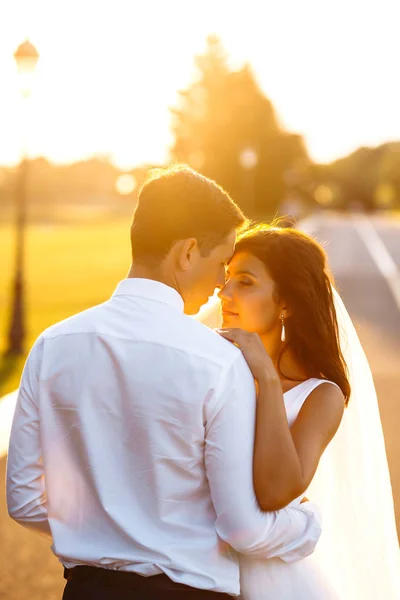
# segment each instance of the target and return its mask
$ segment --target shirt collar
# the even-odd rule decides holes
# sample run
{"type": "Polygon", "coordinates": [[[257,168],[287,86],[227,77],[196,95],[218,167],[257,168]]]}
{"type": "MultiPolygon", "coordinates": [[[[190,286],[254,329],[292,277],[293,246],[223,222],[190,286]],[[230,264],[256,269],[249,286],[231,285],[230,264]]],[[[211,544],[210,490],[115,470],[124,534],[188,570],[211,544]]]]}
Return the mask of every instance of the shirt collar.
{"type": "Polygon", "coordinates": [[[112,296],[134,296],[164,303],[181,310],[183,313],[184,305],[184,301],[180,294],[173,288],[159,281],[141,278],[128,278],[119,282],[112,296]]]}

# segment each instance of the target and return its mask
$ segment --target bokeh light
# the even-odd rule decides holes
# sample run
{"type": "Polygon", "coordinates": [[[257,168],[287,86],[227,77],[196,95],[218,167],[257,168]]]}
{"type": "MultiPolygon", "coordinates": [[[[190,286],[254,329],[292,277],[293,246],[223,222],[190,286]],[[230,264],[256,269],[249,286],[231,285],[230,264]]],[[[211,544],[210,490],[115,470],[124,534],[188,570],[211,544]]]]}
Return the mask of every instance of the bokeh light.
{"type": "Polygon", "coordinates": [[[327,185],[320,185],[316,187],[314,193],[314,197],[316,201],[319,205],[325,206],[329,205],[333,202],[334,198],[334,193],[332,189],[327,185]]]}
{"type": "Polygon", "coordinates": [[[116,181],[116,189],[120,195],[128,195],[134,192],[137,185],[135,177],[131,174],[123,174],[118,177],[116,181]]]}
{"type": "Polygon", "coordinates": [[[393,185],[389,183],[383,182],[376,187],[375,192],[375,203],[377,207],[382,208],[390,208],[394,204],[396,196],[396,191],[393,185]]]}

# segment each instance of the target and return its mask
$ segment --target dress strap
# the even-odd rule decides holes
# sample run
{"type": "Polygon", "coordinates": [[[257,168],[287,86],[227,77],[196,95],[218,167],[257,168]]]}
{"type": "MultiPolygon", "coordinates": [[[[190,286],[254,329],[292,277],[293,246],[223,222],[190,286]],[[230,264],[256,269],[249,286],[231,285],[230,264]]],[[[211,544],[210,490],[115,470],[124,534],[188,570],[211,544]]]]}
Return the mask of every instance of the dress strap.
{"type": "Polygon", "coordinates": [[[340,389],[338,385],[334,382],[329,380],[314,378],[312,378],[307,381],[308,385],[305,385],[303,390],[306,394],[307,398],[311,393],[315,389],[321,385],[321,384],[328,383],[340,389]]]}

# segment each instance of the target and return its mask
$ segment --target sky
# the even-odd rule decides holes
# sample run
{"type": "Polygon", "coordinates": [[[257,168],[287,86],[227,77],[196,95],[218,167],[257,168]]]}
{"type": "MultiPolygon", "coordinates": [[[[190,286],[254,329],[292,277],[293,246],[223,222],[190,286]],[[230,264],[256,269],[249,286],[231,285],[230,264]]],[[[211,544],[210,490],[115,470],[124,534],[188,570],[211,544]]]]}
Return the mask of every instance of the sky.
{"type": "Polygon", "coordinates": [[[60,0],[0,0],[0,165],[16,164],[24,150],[31,156],[42,155],[55,162],[69,162],[95,155],[107,155],[122,169],[145,163],[160,163],[166,159],[171,141],[169,107],[176,105],[177,91],[188,86],[195,76],[193,57],[204,51],[207,34],[220,35],[234,69],[249,61],[261,87],[273,103],[282,126],[289,130],[303,135],[310,155],[316,162],[328,162],[347,154],[361,145],[373,146],[389,140],[400,139],[400,85],[398,58],[400,54],[400,0],[248,0],[239,2],[234,0],[60,0]],[[28,101],[22,101],[13,53],[28,36],[40,53],[32,94],[28,101]]]}

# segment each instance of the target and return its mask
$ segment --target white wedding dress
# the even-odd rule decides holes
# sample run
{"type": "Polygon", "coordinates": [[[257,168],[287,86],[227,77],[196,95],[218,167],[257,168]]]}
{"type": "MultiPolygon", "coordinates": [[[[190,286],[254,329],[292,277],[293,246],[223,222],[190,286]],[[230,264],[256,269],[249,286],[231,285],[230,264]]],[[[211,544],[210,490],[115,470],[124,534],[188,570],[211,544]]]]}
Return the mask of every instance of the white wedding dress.
{"type": "MultiPolygon", "coordinates": [[[[340,333],[341,348],[348,368],[351,387],[351,397],[338,431],[321,458],[317,471],[306,494],[322,511],[322,535],[313,556],[296,563],[287,564],[278,559],[257,562],[241,556],[242,590],[244,600],[393,600],[400,600],[400,558],[391,485],[377,398],[370,368],[356,331],[340,296],[333,290],[340,333]]],[[[309,391],[309,380],[283,395],[290,423],[294,420],[309,391]]],[[[211,328],[220,327],[222,323],[220,301],[214,296],[195,318],[211,328]]]]}
{"type": "MultiPolygon", "coordinates": [[[[240,561],[241,600],[339,600],[339,596],[335,591],[313,556],[307,558],[298,562],[288,564],[279,559],[261,560],[242,555],[240,561]]],[[[327,381],[319,379],[312,378],[296,386],[284,394],[284,399],[289,425],[292,426],[309,394],[318,386],[327,381]]],[[[302,498],[300,498],[291,503],[298,504],[302,498]]]]}

